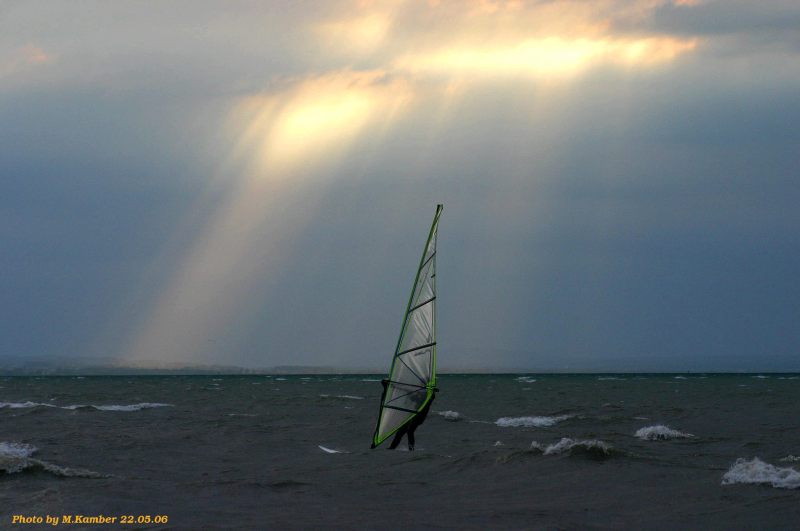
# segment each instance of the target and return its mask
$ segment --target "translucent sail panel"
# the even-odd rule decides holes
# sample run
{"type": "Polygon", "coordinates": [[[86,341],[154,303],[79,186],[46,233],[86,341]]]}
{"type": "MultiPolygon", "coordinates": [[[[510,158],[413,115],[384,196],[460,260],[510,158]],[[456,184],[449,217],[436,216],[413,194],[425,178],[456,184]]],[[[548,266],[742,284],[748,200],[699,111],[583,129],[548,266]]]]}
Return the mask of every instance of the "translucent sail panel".
{"type": "MultiPolygon", "coordinates": [[[[430,299],[434,296],[434,280],[433,276],[435,267],[435,252],[430,255],[427,261],[423,261],[420,270],[418,280],[414,292],[412,296],[410,309],[422,303],[430,299]]],[[[435,246],[435,233],[432,242],[435,246]]]]}
{"type": "Polygon", "coordinates": [[[386,396],[383,405],[376,435],[376,442],[381,442],[408,421],[421,408],[427,397],[428,392],[426,388],[421,388],[417,385],[407,385],[391,382],[387,386],[386,396]]]}
{"type": "Polygon", "coordinates": [[[411,381],[397,378],[402,374],[402,366],[414,372],[416,384],[426,385],[431,380],[431,369],[430,360],[426,358],[425,353],[434,342],[434,307],[435,301],[431,301],[417,308],[408,314],[402,339],[399,345],[393,372],[390,376],[392,380],[411,383],[411,381]]]}

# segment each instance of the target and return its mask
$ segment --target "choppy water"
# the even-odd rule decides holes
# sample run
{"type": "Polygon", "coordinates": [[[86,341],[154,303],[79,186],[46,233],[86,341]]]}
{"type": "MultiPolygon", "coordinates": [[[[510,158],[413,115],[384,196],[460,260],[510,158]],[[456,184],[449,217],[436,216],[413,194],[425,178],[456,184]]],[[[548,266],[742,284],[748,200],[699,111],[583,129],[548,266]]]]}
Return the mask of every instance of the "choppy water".
{"type": "Polygon", "coordinates": [[[167,528],[270,529],[304,528],[389,529],[409,528],[722,529],[798,529],[800,523],[800,375],[443,375],[438,384],[441,391],[425,424],[417,432],[417,452],[369,450],[381,386],[376,376],[0,378],[0,528],[9,528],[12,515],[169,515],[167,528]]]}

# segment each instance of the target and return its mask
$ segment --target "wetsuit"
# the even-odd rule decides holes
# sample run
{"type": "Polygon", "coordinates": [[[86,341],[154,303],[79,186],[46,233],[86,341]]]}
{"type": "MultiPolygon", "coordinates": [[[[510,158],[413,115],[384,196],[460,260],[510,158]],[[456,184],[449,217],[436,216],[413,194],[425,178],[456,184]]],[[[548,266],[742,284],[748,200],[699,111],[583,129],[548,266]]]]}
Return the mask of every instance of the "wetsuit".
{"type": "Polygon", "coordinates": [[[395,449],[400,443],[403,436],[407,434],[408,450],[413,452],[415,443],[414,433],[417,428],[423,423],[427,416],[436,395],[434,393],[430,400],[422,410],[410,421],[397,431],[389,449],[395,449]]]}

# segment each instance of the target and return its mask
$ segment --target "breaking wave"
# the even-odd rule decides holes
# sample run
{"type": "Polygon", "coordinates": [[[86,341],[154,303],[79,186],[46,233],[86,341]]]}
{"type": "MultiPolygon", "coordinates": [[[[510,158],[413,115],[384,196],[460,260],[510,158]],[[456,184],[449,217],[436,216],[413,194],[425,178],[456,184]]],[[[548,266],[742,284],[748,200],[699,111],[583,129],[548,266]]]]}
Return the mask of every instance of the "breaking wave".
{"type": "Polygon", "coordinates": [[[9,402],[0,402],[0,410],[5,408],[10,409],[14,409],[31,408],[39,406],[48,407],[57,407],[52,405],[43,403],[36,403],[28,401],[26,402],[15,403],[9,402]]]}
{"type": "Polygon", "coordinates": [[[756,457],[751,460],[739,458],[723,476],[721,485],[744,484],[768,484],[775,488],[794,489],[800,488],[800,472],[792,468],[780,468],[762,461],[756,457]]]}
{"type": "Polygon", "coordinates": [[[549,427],[572,417],[574,415],[560,415],[558,416],[539,416],[517,417],[503,417],[496,420],[495,424],[500,427],[549,427]]]}
{"type": "Polygon", "coordinates": [[[358,400],[362,400],[365,398],[361,396],[347,395],[337,395],[333,396],[328,394],[320,394],[319,397],[324,398],[332,398],[345,399],[358,400]]]}
{"type": "Polygon", "coordinates": [[[160,403],[137,403],[139,404],[121,405],[104,405],[74,406],[75,408],[88,407],[103,411],[137,411],[145,409],[164,407],[172,407],[172,404],[160,403]]]}
{"type": "Polygon", "coordinates": [[[562,438],[559,442],[545,446],[535,441],[531,443],[531,449],[540,450],[543,455],[582,454],[597,458],[606,458],[612,456],[614,452],[614,448],[609,444],[603,441],[594,439],[582,440],[575,440],[571,438],[562,438]]]}
{"type": "Polygon", "coordinates": [[[173,404],[159,403],[143,403],[124,405],[85,405],[79,404],[63,406],[59,406],[52,404],[32,402],[28,401],[18,403],[0,402],[0,409],[6,408],[13,409],[44,407],[63,409],[67,410],[88,409],[93,409],[101,411],[138,411],[143,409],[147,409],[161,407],[171,407],[173,404]]]}
{"type": "Polygon", "coordinates": [[[318,444],[318,448],[324,452],[329,454],[333,454],[350,453],[346,451],[329,448],[318,444]]]}
{"type": "Polygon", "coordinates": [[[634,435],[639,439],[652,441],[657,440],[665,440],[683,438],[691,438],[696,437],[691,434],[672,429],[664,425],[656,425],[644,427],[636,431],[634,435]]]}
{"type": "Polygon", "coordinates": [[[62,477],[73,477],[96,478],[105,477],[98,473],[84,469],[65,467],[31,457],[38,449],[30,444],[7,442],[0,442],[0,474],[12,474],[27,471],[44,471],[62,477]]]}
{"type": "Polygon", "coordinates": [[[516,378],[517,381],[524,383],[533,383],[537,381],[535,378],[528,376],[521,376],[516,378]]]}
{"type": "Polygon", "coordinates": [[[455,411],[448,410],[446,411],[437,411],[436,414],[442,417],[446,420],[455,422],[463,419],[463,416],[459,413],[455,411]]]}
{"type": "Polygon", "coordinates": [[[785,462],[800,462],[800,457],[792,455],[789,455],[785,457],[780,459],[780,461],[785,462]]]}

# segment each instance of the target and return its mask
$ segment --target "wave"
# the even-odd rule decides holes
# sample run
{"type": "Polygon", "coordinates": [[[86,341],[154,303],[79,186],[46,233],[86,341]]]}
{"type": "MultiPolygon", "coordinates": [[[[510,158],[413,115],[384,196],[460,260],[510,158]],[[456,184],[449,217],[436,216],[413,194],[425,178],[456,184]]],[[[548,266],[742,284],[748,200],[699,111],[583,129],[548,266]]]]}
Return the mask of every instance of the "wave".
{"type": "Polygon", "coordinates": [[[160,403],[137,403],[139,404],[121,405],[93,405],[87,406],[97,410],[104,411],[137,411],[145,409],[164,407],[172,407],[172,404],[160,403]]]}
{"type": "Polygon", "coordinates": [[[96,478],[105,477],[98,473],[85,469],[65,467],[31,457],[38,449],[34,446],[22,443],[6,442],[0,442],[0,474],[10,474],[19,473],[25,471],[44,471],[62,477],[75,477],[96,478]]]}
{"type": "Polygon", "coordinates": [[[664,425],[655,425],[641,428],[634,433],[635,437],[644,440],[648,440],[652,441],[657,440],[665,440],[683,438],[691,438],[696,437],[691,434],[672,429],[664,425]]]}
{"type": "Polygon", "coordinates": [[[535,378],[527,376],[521,376],[516,378],[517,381],[524,383],[533,383],[537,381],[535,378]]]}
{"type": "Polygon", "coordinates": [[[746,484],[768,484],[776,488],[793,489],[800,488],[800,472],[792,468],[780,468],[762,461],[756,457],[751,460],[739,458],[723,476],[721,485],[730,485],[739,483],[746,484]]]}
{"type": "Polygon", "coordinates": [[[318,448],[322,450],[322,451],[326,453],[331,454],[350,453],[348,452],[334,449],[330,448],[320,445],[318,445],[318,448]]]}
{"type": "Polygon", "coordinates": [[[462,415],[455,411],[447,410],[445,411],[436,411],[436,414],[442,417],[446,420],[456,422],[454,421],[459,421],[463,419],[462,415]]]}
{"type": "Polygon", "coordinates": [[[611,381],[622,380],[626,380],[626,378],[616,377],[598,377],[597,380],[600,381],[611,381]]]}
{"type": "Polygon", "coordinates": [[[5,408],[10,409],[18,409],[38,407],[58,407],[51,404],[41,403],[27,401],[25,402],[0,402],[0,410],[5,408]]]}
{"type": "Polygon", "coordinates": [[[53,404],[41,403],[28,401],[18,403],[0,402],[0,409],[6,408],[13,409],[45,407],[69,410],[88,409],[93,409],[101,411],[138,411],[143,409],[147,409],[161,407],[172,407],[172,404],[160,403],[143,403],[124,405],[118,405],[114,404],[110,405],[88,405],[78,404],[63,406],[58,406],[53,404]]]}
{"type": "Polygon", "coordinates": [[[785,457],[780,459],[780,461],[785,462],[800,462],[800,457],[792,455],[789,455],[785,457]]]}
{"type": "Polygon", "coordinates": [[[543,455],[582,454],[597,458],[606,458],[612,456],[615,452],[614,448],[609,444],[603,441],[594,439],[580,440],[565,437],[556,443],[545,446],[533,440],[530,448],[541,451],[543,455]]]}
{"type": "Polygon", "coordinates": [[[366,397],[359,396],[349,395],[337,395],[333,396],[328,394],[320,394],[319,397],[324,398],[336,398],[343,399],[358,400],[362,400],[366,397]]]}
{"type": "Polygon", "coordinates": [[[496,420],[495,424],[500,427],[549,427],[573,417],[573,415],[560,415],[558,416],[538,416],[516,417],[503,417],[496,420]]]}

